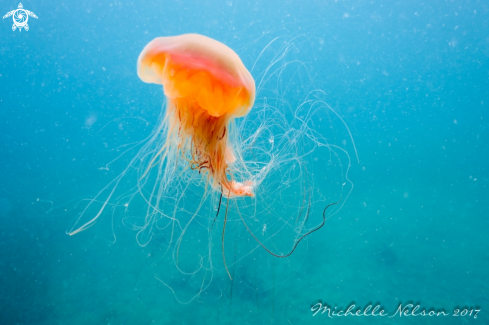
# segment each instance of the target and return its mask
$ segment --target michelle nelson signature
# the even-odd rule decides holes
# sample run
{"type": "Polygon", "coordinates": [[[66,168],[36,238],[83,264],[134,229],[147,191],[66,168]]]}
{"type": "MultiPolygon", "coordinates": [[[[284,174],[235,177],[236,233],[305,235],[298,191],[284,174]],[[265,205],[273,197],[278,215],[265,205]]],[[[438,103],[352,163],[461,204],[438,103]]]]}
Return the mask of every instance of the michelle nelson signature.
{"type": "Polygon", "coordinates": [[[369,305],[364,308],[358,307],[354,304],[351,304],[345,309],[329,306],[320,302],[319,302],[311,306],[312,316],[320,315],[324,315],[330,318],[339,317],[363,317],[374,317],[378,316],[391,318],[396,317],[445,317],[447,316],[472,318],[476,319],[481,309],[477,307],[472,308],[455,308],[452,312],[448,312],[443,309],[426,308],[422,307],[418,304],[408,304],[404,305],[400,303],[395,312],[390,314],[379,304],[373,305],[369,305]]]}

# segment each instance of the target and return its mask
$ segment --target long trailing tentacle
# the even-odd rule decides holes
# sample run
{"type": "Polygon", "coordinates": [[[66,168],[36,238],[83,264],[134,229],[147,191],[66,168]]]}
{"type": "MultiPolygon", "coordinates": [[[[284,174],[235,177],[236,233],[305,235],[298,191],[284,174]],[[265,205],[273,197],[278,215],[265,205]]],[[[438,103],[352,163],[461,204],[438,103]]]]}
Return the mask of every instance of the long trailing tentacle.
{"type": "Polygon", "coordinates": [[[214,224],[219,214],[222,200],[222,189],[221,187],[221,191],[218,207],[217,212],[215,217],[211,226],[211,231],[212,229],[214,224]]]}
{"type": "Polygon", "coordinates": [[[253,233],[249,228],[240,213],[238,208],[238,214],[239,214],[242,221],[248,231],[253,237],[267,252],[276,257],[281,258],[285,258],[291,255],[295,250],[297,246],[303,238],[318,230],[322,227],[324,226],[326,219],[325,215],[326,211],[330,206],[338,204],[341,200],[340,201],[327,205],[323,211],[323,222],[317,227],[300,237],[295,244],[292,249],[288,254],[284,255],[280,255],[276,254],[271,251],[264,245],[261,242],[253,233]]]}
{"type": "Polygon", "coordinates": [[[226,264],[225,254],[224,247],[224,240],[226,224],[227,220],[229,203],[229,195],[228,195],[226,207],[226,211],[225,215],[223,228],[222,235],[222,252],[224,265],[227,272],[231,280],[233,280],[229,271],[226,264]]]}

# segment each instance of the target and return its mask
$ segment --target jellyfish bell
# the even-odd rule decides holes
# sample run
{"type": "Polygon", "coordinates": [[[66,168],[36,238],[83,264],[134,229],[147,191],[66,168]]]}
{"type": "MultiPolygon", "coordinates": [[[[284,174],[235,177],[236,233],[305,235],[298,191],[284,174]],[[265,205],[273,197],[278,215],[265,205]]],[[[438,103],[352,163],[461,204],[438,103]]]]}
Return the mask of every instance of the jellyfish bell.
{"type": "Polygon", "coordinates": [[[209,182],[214,189],[220,191],[225,197],[253,196],[253,183],[250,179],[242,182],[234,179],[233,166],[237,158],[229,136],[233,129],[234,118],[245,116],[252,109],[255,98],[255,83],[251,75],[235,52],[225,45],[213,39],[198,34],[188,34],[172,37],[159,37],[150,42],[143,50],[138,59],[138,76],[145,82],[163,85],[164,92],[167,98],[166,122],[169,126],[166,142],[162,149],[153,159],[157,159],[159,155],[181,154],[186,157],[192,168],[207,174],[209,182]]]}
{"type": "Polygon", "coordinates": [[[178,36],[156,38],[145,47],[138,58],[138,76],[146,83],[163,84],[165,95],[170,98],[194,98],[201,107],[214,117],[219,117],[229,113],[235,117],[241,117],[247,114],[253,105],[255,98],[255,84],[253,78],[236,53],[224,44],[205,36],[196,34],[187,34],[178,36]]]}

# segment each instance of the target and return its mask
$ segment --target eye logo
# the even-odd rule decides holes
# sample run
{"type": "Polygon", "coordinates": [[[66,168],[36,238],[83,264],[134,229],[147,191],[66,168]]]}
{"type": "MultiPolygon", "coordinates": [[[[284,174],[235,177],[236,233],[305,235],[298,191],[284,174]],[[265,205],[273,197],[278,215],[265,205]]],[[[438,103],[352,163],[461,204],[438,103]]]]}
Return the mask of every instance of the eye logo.
{"type": "Polygon", "coordinates": [[[12,30],[15,31],[18,27],[19,31],[21,31],[23,27],[27,32],[29,29],[29,27],[27,23],[28,21],[28,16],[30,16],[37,19],[38,18],[34,13],[27,10],[23,9],[23,5],[19,2],[18,9],[10,11],[5,16],[4,14],[3,19],[12,16],[14,24],[12,26],[12,30]]]}

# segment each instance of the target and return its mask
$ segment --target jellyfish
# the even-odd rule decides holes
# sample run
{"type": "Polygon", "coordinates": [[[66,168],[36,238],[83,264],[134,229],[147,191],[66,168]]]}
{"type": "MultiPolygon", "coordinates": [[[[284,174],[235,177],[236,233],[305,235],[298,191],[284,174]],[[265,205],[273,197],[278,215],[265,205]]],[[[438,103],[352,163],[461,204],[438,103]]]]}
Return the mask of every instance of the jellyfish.
{"type": "Polygon", "coordinates": [[[168,126],[166,141],[149,166],[161,155],[163,160],[169,155],[180,155],[187,160],[191,169],[204,172],[210,185],[226,197],[253,196],[253,183],[250,179],[243,182],[236,181],[229,169],[237,159],[228,135],[234,118],[245,116],[252,109],[255,98],[255,82],[237,54],[227,46],[206,36],[195,34],[185,34],[180,36],[155,38],[144,48],[138,59],[138,75],[142,81],[163,85],[164,93],[167,99],[166,122],[168,126]]]}
{"type": "MultiPolygon", "coordinates": [[[[304,238],[323,227],[327,218],[339,211],[340,205],[328,216],[332,206],[345,201],[352,187],[347,175],[350,165],[350,159],[346,150],[331,143],[322,133],[322,128],[333,127],[334,117],[352,135],[341,117],[322,99],[323,92],[314,90],[298,100],[298,105],[288,103],[284,96],[287,92],[294,96],[304,88],[304,83],[297,83],[297,89],[291,89],[295,83],[289,78],[304,73],[304,64],[294,59],[295,66],[284,61],[293,46],[293,42],[285,42],[262,73],[256,73],[256,82],[237,54],[224,44],[202,35],[187,34],[178,36],[156,38],[143,49],[137,61],[137,74],[143,82],[161,85],[165,96],[162,111],[152,132],[143,140],[126,146],[119,158],[133,150],[137,151],[120,174],[108,184],[82,208],[68,234],[73,235],[92,227],[103,213],[112,210],[112,221],[117,211],[123,211],[122,224],[138,232],[136,238],[139,245],[144,247],[155,239],[162,248],[162,255],[176,265],[175,270],[195,282],[196,294],[189,301],[197,297],[211,286],[213,270],[218,268],[213,263],[213,247],[215,240],[220,242],[223,266],[230,279],[234,278],[235,265],[248,259],[261,248],[265,258],[279,258],[289,265],[291,255],[304,238]],[[233,232],[234,250],[231,272],[226,262],[225,233],[227,226],[233,232]],[[334,199],[324,196],[322,189],[326,186],[335,187],[335,193],[346,191],[346,196],[334,199]],[[333,168],[339,171],[334,178],[326,174],[333,168]],[[192,257],[179,259],[181,251],[192,257]],[[131,172],[137,181],[127,181],[131,172]],[[316,214],[321,220],[309,221],[316,214]],[[187,232],[191,232],[187,241],[183,239],[187,232]],[[188,246],[180,251],[183,242],[188,246]],[[216,232],[220,223],[222,231],[216,232]],[[241,228],[248,236],[240,234],[241,228]],[[218,218],[221,211],[225,218],[218,218]],[[225,200],[225,209],[220,208],[225,200]]],[[[175,282],[172,286],[159,277],[154,277],[171,289],[181,284],[175,282]]],[[[108,170],[111,163],[100,170],[108,170]]],[[[273,47],[270,43],[264,51],[273,47]]]]}

